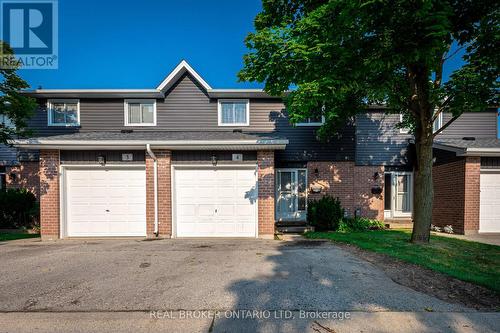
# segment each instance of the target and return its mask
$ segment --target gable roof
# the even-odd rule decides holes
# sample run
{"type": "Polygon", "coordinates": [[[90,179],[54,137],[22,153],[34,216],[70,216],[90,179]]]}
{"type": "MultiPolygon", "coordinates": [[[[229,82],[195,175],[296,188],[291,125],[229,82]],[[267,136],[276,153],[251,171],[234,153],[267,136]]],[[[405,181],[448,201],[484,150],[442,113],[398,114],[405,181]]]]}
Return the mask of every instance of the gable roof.
{"type": "Polygon", "coordinates": [[[207,91],[212,89],[210,85],[184,60],[182,60],[166,78],[160,83],[156,89],[165,92],[176,83],[178,79],[187,72],[193,76],[201,85],[207,91]]]}
{"type": "Polygon", "coordinates": [[[22,93],[32,97],[43,98],[125,98],[163,98],[167,92],[183,75],[187,73],[195,79],[207,93],[210,98],[281,98],[276,96],[271,96],[262,89],[214,89],[183,59],[165,78],[156,88],[152,89],[46,89],[24,90],[22,93]]]}

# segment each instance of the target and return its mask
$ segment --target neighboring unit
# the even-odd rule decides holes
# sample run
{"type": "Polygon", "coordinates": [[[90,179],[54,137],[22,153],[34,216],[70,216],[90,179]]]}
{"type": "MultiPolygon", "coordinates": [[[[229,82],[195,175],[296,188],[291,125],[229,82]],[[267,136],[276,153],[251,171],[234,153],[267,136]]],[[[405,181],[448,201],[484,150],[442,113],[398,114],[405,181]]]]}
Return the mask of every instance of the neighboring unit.
{"type": "MultiPolygon", "coordinates": [[[[35,182],[41,205],[41,231],[43,239],[74,237],[273,237],[276,226],[305,226],[307,222],[307,202],[327,194],[338,197],[348,214],[380,219],[411,221],[414,165],[410,133],[396,127],[400,115],[386,115],[382,107],[372,108],[348,122],[340,132],[326,142],[319,140],[316,133],[324,121],[323,117],[307,119],[295,126],[290,123],[281,98],[270,96],[258,89],[213,89],[183,60],[156,89],[64,90],[33,90],[25,93],[37,99],[39,107],[29,126],[37,133],[35,138],[14,140],[19,152],[5,168],[5,181],[7,188],[35,182]]],[[[435,225],[452,224],[458,232],[500,231],[500,224],[494,220],[500,188],[500,160],[494,156],[500,152],[500,145],[496,137],[496,111],[464,115],[438,136],[436,147],[436,169],[435,225]],[[476,140],[462,140],[466,136],[473,136],[476,140]]],[[[11,148],[6,148],[11,155],[17,152],[11,148]]]]}

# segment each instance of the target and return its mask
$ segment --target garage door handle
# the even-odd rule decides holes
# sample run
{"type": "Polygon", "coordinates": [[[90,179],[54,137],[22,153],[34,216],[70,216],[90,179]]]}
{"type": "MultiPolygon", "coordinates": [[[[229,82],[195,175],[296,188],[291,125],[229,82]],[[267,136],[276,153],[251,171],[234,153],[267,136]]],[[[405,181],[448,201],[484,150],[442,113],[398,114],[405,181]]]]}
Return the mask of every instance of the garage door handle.
{"type": "Polygon", "coordinates": [[[106,212],[110,212],[110,210],[108,209],[106,209],[106,212]]]}

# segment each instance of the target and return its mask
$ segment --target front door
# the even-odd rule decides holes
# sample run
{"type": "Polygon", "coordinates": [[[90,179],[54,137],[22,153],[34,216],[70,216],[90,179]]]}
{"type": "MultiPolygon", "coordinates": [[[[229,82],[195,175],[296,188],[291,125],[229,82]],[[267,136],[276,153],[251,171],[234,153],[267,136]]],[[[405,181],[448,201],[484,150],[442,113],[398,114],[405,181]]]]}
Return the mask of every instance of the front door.
{"type": "Polygon", "coordinates": [[[395,218],[412,217],[413,179],[411,172],[387,172],[385,175],[385,207],[384,218],[395,218]]]}
{"type": "Polygon", "coordinates": [[[307,201],[307,169],[278,169],[276,175],[276,217],[277,221],[306,221],[307,201]]]}

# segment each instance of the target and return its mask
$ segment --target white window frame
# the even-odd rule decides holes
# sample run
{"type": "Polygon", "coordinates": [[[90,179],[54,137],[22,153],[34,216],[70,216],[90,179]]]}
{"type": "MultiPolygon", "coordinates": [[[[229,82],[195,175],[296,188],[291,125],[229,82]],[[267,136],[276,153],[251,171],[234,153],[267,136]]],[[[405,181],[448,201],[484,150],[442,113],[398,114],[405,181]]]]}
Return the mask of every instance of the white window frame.
{"type": "Polygon", "coordinates": [[[61,127],[76,127],[80,126],[80,100],[78,99],[49,99],[48,101],[47,99],[48,122],[48,126],[61,127]],[[62,103],[67,104],[72,103],[70,104],[76,103],[77,105],[77,122],[75,123],[64,123],[66,124],[58,123],[54,123],[53,120],[52,109],[52,105],[55,103],[62,103]]]}
{"type": "Polygon", "coordinates": [[[249,99],[218,99],[218,126],[234,127],[237,126],[249,126],[250,124],[250,104],[249,99]],[[242,123],[223,123],[222,120],[222,103],[225,103],[224,102],[245,103],[246,105],[246,122],[242,123]]]}
{"type": "Polygon", "coordinates": [[[433,131],[434,133],[442,127],[443,119],[443,113],[441,112],[438,116],[433,123],[433,131]],[[437,128],[435,128],[435,124],[438,124],[437,128]]]}
{"type": "Polygon", "coordinates": [[[125,99],[124,102],[124,126],[131,127],[137,127],[156,126],[157,124],[157,103],[156,99],[125,99]],[[129,103],[151,104],[153,104],[153,123],[129,123],[128,108],[129,103]]]}
{"type": "MultiPolygon", "coordinates": [[[[408,134],[410,133],[410,129],[408,128],[400,128],[399,131],[401,134],[408,134]]],[[[400,114],[400,123],[403,122],[403,114],[400,114]]]]}
{"type": "MultiPolygon", "coordinates": [[[[322,126],[325,122],[325,118],[323,115],[321,118],[321,122],[300,122],[296,123],[296,126],[322,126]]],[[[309,119],[311,118],[306,118],[309,119]]]]}

